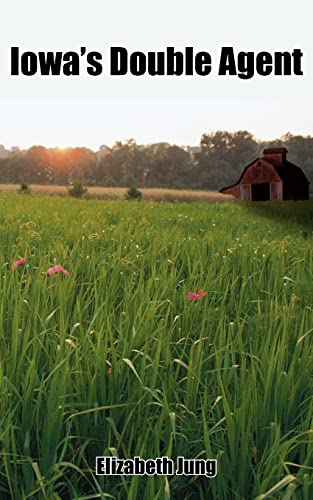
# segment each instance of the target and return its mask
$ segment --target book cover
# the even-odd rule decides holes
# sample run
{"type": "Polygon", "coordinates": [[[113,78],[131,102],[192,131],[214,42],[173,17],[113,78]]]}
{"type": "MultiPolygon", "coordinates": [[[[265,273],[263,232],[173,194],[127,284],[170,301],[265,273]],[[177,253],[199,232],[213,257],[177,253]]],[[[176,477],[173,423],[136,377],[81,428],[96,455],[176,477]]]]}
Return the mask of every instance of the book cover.
{"type": "Polygon", "coordinates": [[[186,500],[313,499],[313,398],[312,343],[313,321],[312,184],[313,180],[312,93],[312,8],[309,1],[248,2],[162,1],[28,1],[5,2],[1,7],[0,66],[0,498],[6,500],[168,499],[186,500]]]}

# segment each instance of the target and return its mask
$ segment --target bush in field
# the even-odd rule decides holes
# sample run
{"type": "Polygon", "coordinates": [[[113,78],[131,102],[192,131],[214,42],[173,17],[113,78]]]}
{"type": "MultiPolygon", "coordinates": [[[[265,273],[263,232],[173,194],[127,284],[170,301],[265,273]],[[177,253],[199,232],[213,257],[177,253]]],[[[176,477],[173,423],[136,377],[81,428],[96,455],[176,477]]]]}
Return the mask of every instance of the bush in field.
{"type": "Polygon", "coordinates": [[[76,198],[80,198],[85,194],[86,194],[88,190],[84,184],[81,180],[74,180],[70,181],[67,187],[68,191],[70,195],[76,198]]]}
{"type": "Polygon", "coordinates": [[[29,195],[33,192],[32,191],[30,187],[27,183],[21,183],[20,186],[17,191],[19,195],[20,194],[24,194],[29,195]]]}
{"type": "Polygon", "coordinates": [[[130,188],[129,188],[125,196],[126,199],[129,200],[141,200],[142,196],[142,192],[135,187],[134,186],[130,188]]]}

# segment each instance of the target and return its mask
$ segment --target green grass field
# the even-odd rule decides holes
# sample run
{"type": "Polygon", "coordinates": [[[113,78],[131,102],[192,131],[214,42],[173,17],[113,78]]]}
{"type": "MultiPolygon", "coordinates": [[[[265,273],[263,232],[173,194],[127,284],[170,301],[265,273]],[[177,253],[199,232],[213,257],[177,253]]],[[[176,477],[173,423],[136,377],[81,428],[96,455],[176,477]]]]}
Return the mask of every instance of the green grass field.
{"type": "Polygon", "coordinates": [[[298,499],[311,500],[313,496],[313,365],[312,352],[313,318],[313,208],[312,202],[264,204],[167,204],[119,201],[88,201],[46,197],[28,197],[2,194],[1,198],[0,285],[1,324],[0,341],[0,499],[171,499],[298,499]],[[96,455],[151,458],[160,457],[217,458],[218,472],[215,478],[183,476],[95,476],[96,455]],[[45,272],[56,263],[69,270],[69,275],[46,276],[45,272]],[[196,302],[187,301],[187,292],[204,289],[208,294],[196,302]],[[23,256],[27,263],[12,271],[11,264],[23,256]]]}

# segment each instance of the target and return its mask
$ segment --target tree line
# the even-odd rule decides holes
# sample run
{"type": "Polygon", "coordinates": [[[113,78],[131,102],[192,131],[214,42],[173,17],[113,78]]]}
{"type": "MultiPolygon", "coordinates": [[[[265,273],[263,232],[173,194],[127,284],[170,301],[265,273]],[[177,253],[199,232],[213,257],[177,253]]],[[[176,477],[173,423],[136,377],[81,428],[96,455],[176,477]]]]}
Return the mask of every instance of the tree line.
{"type": "Polygon", "coordinates": [[[178,146],[163,142],[145,145],[139,145],[133,138],[123,142],[118,141],[111,147],[103,145],[96,152],[84,147],[64,148],[48,148],[41,146],[33,146],[25,151],[15,147],[8,150],[0,144],[0,183],[17,183],[65,185],[74,179],[79,179],[88,185],[113,186],[128,187],[132,186],[145,187],[161,187],[181,189],[193,189],[216,190],[236,182],[244,167],[262,154],[263,149],[267,147],[285,147],[289,150],[288,159],[302,168],[313,185],[313,137],[287,133],[281,138],[270,141],[257,141],[249,131],[229,132],[225,130],[202,134],[199,146],[178,146]]]}

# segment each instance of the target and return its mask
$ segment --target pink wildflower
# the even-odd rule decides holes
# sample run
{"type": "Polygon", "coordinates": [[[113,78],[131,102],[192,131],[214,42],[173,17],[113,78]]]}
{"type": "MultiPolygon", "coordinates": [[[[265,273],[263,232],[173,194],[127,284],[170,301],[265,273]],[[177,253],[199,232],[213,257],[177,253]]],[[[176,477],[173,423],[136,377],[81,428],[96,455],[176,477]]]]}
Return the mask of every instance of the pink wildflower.
{"type": "Polygon", "coordinates": [[[26,259],[24,258],[22,258],[16,261],[12,264],[12,269],[15,269],[22,265],[26,262],[26,259]]]}
{"type": "Polygon", "coordinates": [[[199,290],[198,293],[188,292],[187,297],[187,299],[191,301],[193,300],[197,300],[205,296],[207,293],[202,290],[199,290]]]}
{"type": "Polygon", "coordinates": [[[56,265],[48,269],[48,271],[46,273],[47,276],[54,275],[52,274],[59,273],[63,273],[65,276],[68,275],[68,271],[65,269],[60,265],[56,265]]]}

